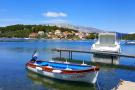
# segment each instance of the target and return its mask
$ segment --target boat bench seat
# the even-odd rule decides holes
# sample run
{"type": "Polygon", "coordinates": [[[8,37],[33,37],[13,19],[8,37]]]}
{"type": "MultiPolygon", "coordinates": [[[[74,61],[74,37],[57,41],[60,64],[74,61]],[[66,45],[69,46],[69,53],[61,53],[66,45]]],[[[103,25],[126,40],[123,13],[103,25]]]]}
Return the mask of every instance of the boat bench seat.
{"type": "Polygon", "coordinates": [[[117,45],[113,44],[95,44],[96,47],[104,46],[113,47],[117,45]]]}

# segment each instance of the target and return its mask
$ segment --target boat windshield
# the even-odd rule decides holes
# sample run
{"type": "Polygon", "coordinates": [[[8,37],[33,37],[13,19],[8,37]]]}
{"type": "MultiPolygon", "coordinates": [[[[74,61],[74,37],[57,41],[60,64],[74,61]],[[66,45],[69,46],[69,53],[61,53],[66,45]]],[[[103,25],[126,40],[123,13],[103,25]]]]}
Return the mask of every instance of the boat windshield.
{"type": "Polygon", "coordinates": [[[99,40],[100,44],[103,45],[115,45],[115,35],[100,35],[99,40]]]}

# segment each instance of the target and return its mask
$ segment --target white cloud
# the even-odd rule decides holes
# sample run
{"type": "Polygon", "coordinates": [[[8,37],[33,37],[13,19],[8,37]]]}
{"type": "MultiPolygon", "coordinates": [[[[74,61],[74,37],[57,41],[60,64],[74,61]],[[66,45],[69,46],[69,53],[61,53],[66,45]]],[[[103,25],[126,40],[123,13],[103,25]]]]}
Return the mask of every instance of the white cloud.
{"type": "Polygon", "coordinates": [[[48,17],[56,17],[54,18],[59,17],[66,17],[68,15],[66,13],[60,12],[46,12],[48,13],[43,13],[43,16],[48,17]]]}

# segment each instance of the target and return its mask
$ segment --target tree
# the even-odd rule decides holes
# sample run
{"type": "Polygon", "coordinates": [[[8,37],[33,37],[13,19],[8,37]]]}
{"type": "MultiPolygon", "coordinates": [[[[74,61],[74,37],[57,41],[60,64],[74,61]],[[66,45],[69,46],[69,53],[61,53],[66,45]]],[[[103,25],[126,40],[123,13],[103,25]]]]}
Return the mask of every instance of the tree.
{"type": "Polygon", "coordinates": [[[96,35],[94,33],[90,33],[87,37],[86,35],[86,39],[95,39],[96,35]]]}

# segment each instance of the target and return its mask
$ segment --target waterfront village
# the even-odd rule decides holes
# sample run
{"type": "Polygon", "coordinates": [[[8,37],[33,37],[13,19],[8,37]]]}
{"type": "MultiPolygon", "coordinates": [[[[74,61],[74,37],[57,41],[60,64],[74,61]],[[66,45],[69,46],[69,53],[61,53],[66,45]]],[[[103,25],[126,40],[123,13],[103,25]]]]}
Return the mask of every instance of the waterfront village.
{"type": "MultiPolygon", "coordinates": [[[[98,31],[97,33],[96,31],[94,32],[89,30],[89,32],[86,32],[85,29],[80,30],[82,31],[76,29],[65,27],[52,26],[46,25],[28,25],[16,24],[18,25],[13,25],[2,27],[0,27],[0,38],[30,38],[35,39],[33,38],[44,39],[59,39],[74,40],[78,40],[93,39],[97,38],[98,31]]],[[[131,34],[127,34],[119,33],[119,37],[123,38],[121,39],[130,40],[135,40],[135,33],[131,34]]],[[[104,32],[103,30],[102,32],[104,32]]]]}
{"type": "Polygon", "coordinates": [[[95,37],[93,33],[83,32],[81,32],[77,31],[79,32],[71,31],[72,32],[66,31],[62,32],[61,30],[56,30],[53,32],[49,32],[45,33],[44,31],[39,31],[36,33],[37,32],[33,32],[29,34],[29,38],[40,38],[55,39],[66,39],[73,40],[77,40],[81,39],[82,40],[89,39],[93,39],[95,37]]]}
{"type": "Polygon", "coordinates": [[[18,24],[20,25],[13,25],[4,27],[0,27],[0,37],[5,38],[32,38],[47,39],[61,39],[76,40],[94,39],[95,37],[95,33],[91,32],[85,32],[73,29],[66,28],[54,26],[40,25],[24,25],[18,24]]]}

